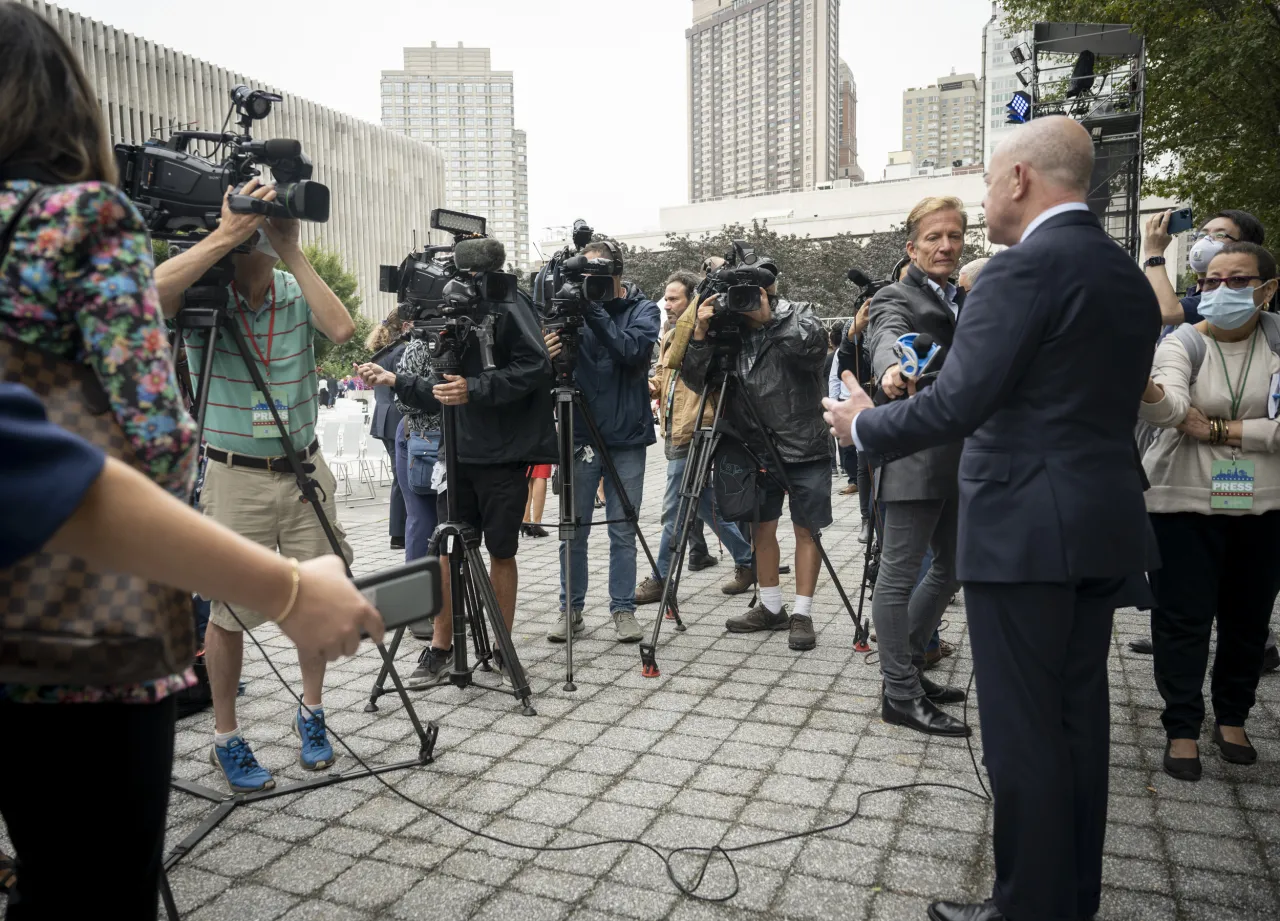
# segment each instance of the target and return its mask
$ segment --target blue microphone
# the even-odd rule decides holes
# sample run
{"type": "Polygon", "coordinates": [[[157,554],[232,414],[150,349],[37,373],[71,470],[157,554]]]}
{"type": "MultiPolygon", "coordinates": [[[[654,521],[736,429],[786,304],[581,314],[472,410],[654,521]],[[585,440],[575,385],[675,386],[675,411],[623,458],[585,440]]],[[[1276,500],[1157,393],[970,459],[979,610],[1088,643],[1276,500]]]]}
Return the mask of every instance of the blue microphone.
{"type": "Polygon", "coordinates": [[[902,374],[904,378],[915,380],[936,369],[941,364],[945,349],[934,341],[929,334],[912,332],[899,337],[893,347],[893,352],[899,360],[902,374]]]}

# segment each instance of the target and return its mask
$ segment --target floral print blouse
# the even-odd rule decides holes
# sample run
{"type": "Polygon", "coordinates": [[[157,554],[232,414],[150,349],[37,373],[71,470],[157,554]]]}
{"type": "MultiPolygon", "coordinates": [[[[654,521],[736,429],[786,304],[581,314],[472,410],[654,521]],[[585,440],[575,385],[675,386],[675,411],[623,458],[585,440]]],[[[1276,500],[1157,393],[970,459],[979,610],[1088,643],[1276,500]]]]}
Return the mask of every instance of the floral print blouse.
{"type": "MultiPolygon", "coordinates": [[[[0,336],[88,365],[102,385],[125,436],[151,480],[185,501],[193,483],[197,459],[195,426],[183,404],[173,366],[173,359],[153,279],[154,265],[148,233],[137,210],[119,190],[104,182],[49,186],[38,191],[19,218],[8,254],[0,268],[0,336]]],[[[192,672],[138,685],[103,688],[35,687],[0,684],[0,700],[84,702],[107,701],[153,702],[194,682],[192,672]]],[[[34,184],[26,179],[0,183],[0,227],[6,226],[34,184]]]]}

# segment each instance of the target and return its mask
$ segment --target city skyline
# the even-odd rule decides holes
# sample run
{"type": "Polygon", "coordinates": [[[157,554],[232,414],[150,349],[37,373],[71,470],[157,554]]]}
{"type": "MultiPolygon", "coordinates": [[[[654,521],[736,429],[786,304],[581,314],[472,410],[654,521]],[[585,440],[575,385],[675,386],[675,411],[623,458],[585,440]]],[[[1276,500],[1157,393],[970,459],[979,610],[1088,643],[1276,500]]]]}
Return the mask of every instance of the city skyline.
{"type": "Polygon", "coordinates": [[[975,72],[958,74],[953,70],[949,75],[940,77],[927,86],[906,88],[902,94],[902,149],[913,152],[915,165],[942,168],[957,166],[971,166],[982,162],[982,130],[983,88],[975,72]]]}

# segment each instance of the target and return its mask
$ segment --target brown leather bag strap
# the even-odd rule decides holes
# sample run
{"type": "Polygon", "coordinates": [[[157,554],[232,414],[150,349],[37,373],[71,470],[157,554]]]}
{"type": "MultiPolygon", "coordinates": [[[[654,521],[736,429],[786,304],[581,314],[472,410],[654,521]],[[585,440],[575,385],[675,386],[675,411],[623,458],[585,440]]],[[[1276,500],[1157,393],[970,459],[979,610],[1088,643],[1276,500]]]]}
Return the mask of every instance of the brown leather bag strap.
{"type": "Polygon", "coordinates": [[[0,270],[2,270],[19,223],[31,202],[43,187],[38,184],[21,198],[16,209],[0,233],[0,270]]]}

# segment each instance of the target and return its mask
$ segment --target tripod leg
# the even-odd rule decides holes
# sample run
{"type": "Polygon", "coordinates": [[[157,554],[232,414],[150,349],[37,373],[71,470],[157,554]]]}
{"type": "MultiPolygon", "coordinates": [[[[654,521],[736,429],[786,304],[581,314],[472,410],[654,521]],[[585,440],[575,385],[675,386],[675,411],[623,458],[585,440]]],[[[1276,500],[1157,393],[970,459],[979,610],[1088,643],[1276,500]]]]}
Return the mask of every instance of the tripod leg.
{"type": "Polygon", "coordinates": [[[467,547],[466,552],[471,571],[484,574],[474,580],[480,605],[475,613],[476,617],[488,616],[492,633],[502,658],[502,665],[511,681],[514,695],[522,701],[524,715],[531,716],[537,714],[530,702],[531,693],[526,675],[515,650],[514,645],[504,620],[494,589],[483,567],[483,560],[477,547],[467,547]]]}
{"type": "Polygon", "coordinates": [[[571,692],[578,690],[574,681],[574,579],[573,549],[580,538],[576,504],[576,479],[574,467],[576,461],[573,405],[574,391],[572,387],[558,387],[555,393],[555,411],[558,440],[558,455],[561,486],[559,532],[561,543],[563,581],[565,645],[566,649],[564,691],[571,692]]]}
{"type": "Polygon", "coordinates": [[[165,870],[162,868],[160,872],[159,885],[160,894],[168,921],[179,921],[180,916],[176,904],[165,870]]]}
{"type": "MultiPolygon", "coordinates": [[[[374,712],[378,710],[376,700],[385,694],[385,683],[388,676],[389,668],[388,663],[384,661],[371,691],[370,698],[365,708],[365,712],[374,712]]],[[[388,653],[390,660],[394,661],[396,656],[406,628],[402,626],[398,628],[394,634],[388,653]]]]}

